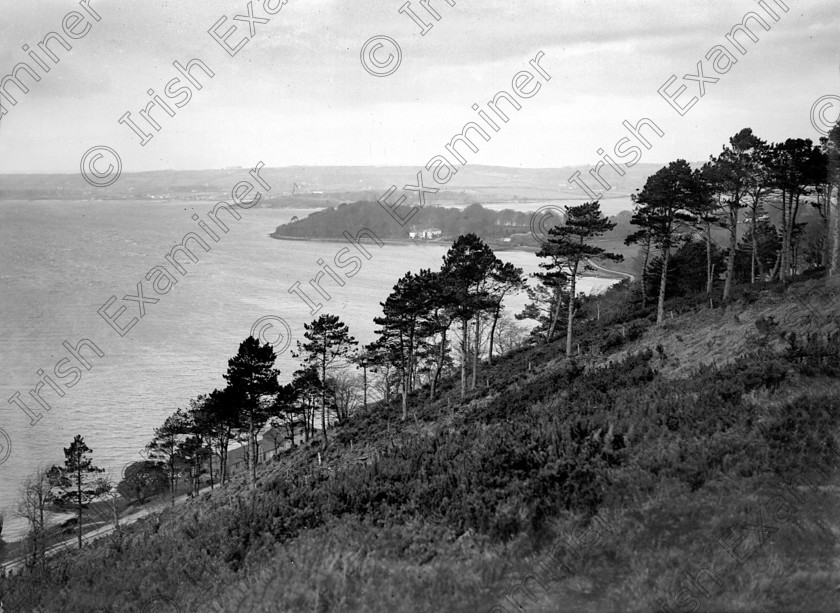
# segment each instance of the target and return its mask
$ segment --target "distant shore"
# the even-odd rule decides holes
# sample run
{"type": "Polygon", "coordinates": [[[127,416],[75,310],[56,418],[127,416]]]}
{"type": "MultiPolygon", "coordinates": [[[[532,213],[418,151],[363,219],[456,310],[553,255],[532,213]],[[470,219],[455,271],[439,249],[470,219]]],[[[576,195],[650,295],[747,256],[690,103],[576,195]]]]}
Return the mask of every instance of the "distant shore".
{"type": "MultiPolygon", "coordinates": [[[[410,238],[394,239],[379,239],[383,244],[395,246],[418,245],[435,245],[447,247],[451,245],[455,238],[444,238],[433,240],[428,240],[416,241],[410,238]]],[[[329,242],[333,243],[346,242],[345,237],[297,237],[269,234],[268,237],[279,240],[302,242],[329,242]]],[[[535,246],[521,245],[504,245],[492,244],[493,251],[514,251],[535,252],[539,249],[535,246]]]]}

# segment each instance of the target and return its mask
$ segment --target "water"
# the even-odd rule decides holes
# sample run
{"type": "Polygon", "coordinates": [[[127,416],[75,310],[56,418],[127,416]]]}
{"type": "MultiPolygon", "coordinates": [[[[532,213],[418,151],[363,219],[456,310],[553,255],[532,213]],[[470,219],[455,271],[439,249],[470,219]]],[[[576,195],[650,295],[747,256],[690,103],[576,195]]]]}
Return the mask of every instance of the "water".
{"type": "MultiPolygon", "coordinates": [[[[187,273],[167,295],[154,295],[148,282],[142,283],[146,298],[159,298],[158,304],[145,304],[145,316],[122,338],[96,312],[114,294],[118,299],[109,313],[123,304],[128,308],[119,321],[123,325],[138,314],[137,304],[121,298],[136,293],[136,285],[186,233],[196,230],[191,214],[206,215],[208,203],[65,202],[0,203],[0,396],[7,400],[18,390],[31,408],[39,408],[27,393],[37,384],[39,368],[52,376],[56,363],[69,355],[61,342],[75,344],[84,337],[91,340],[106,354],[101,358],[89,357],[92,368],[60,399],[47,387],[40,394],[52,406],[34,426],[18,407],[0,402],[0,427],[12,438],[12,454],[0,468],[0,508],[7,508],[16,500],[19,481],[38,466],[63,462],[63,449],[80,433],[93,450],[94,463],[118,475],[125,464],[140,459],[139,453],[166,416],[198,394],[223,386],[227,364],[257,319],[270,314],[282,317],[290,324],[294,341],[302,337],[303,325],[313,319],[303,302],[287,291],[296,280],[305,285],[319,271],[319,257],[330,263],[345,243],[279,241],[267,237],[277,226],[310,211],[283,209],[253,209],[242,212],[242,220],[229,222],[230,231],[206,254],[198,248],[199,264],[185,263],[187,273]]],[[[373,256],[341,289],[327,280],[323,284],[332,297],[322,312],[340,315],[360,342],[373,341],[373,319],[396,281],[405,271],[439,267],[448,244],[369,247],[373,256]]],[[[537,257],[526,252],[500,252],[500,257],[530,272],[537,271],[537,257]]],[[[277,362],[286,379],[298,366],[288,351],[277,362]]],[[[8,513],[4,534],[7,540],[25,527],[8,513]]],[[[609,281],[584,278],[581,291],[605,287],[609,281]]],[[[524,295],[508,301],[515,313],[526,303],[524,295]]]]}

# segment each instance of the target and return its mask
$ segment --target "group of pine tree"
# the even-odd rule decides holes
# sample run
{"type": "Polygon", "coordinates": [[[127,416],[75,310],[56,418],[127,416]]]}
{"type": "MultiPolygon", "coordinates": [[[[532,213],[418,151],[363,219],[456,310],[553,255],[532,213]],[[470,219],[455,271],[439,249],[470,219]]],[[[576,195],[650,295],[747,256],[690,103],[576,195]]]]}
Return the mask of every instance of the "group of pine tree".
{"type": "MultiPolygon", "coordinates": [[[[367,408],[371,397],[408,419],[408,396],[418,390],[435,400],[442,377],[460,378],[461,398],[478,385],[483,359],[492,364],[495,352],[509,350],[512,324],[504,313],[505,297],[526,290],[531,303],[516,318],[537,320],[532,340],[552,343],[565,319],[565,353],[572,356],[575,325],[584,314],[587,297],[576,294],[576,282],[596,261],[618,261],[623,257],[599,247],[598,239],[616,226],[602,214],[598,201],[566,208],[565,218],[550,229],[537,255],[541,270],[529,284],[521,269],[502,261],[475,233],[459,236],[443,258],[440,269],[409,272],[399,279],[375,319],[377,340],[361,347],[338,316],[323,314],[305,326],[304,341],[296,344],[300,367],[286,384],[282,384],[273,347],[250,337],[242,341],[225,374],[226,387],[201,395],[164,420],[147,447],[148,459],[127,469],[120,492],[141,500],[155,485],[167,488],[174,499],[178,477],[186,476],[188,491],[194,494],[207,467],[211,486],[228,478],[228,451],[235,442],[243,443],[248,479],[255,488],[260,435],[269,426],[290,444],[322,437],[324,447],[329,443],[331,423],[344,423],[356,407],[367,408]]],[[[666,297],[678,285],[693,284],[692,291],[710,293],[722,283],[722,301],[729,300],[734,282],[786,281],[808,266],[836,275],[840,261],[840,214],[830,203],[840,185],[840,125],[817,145],[805,138],[770,145],[745,128],[704,165],[697,168],[680,159],[657,171],[633,198],[635,205],[631,223],[637,228],[624,242],[640,246],[641,279],[632,285],[643,309],[654,304],[657,324],[664,319],[666,297]],[[806,205],[816,209],[820,220],[815,229],[796,220],[806,205]],[[728,247],[718,249],[713,236],[713,228],[727,230],[728,247]],[[765,213],[775,211],[778,226],[765,213]]],[[[80,436],[67,451],[67,466],[45,473],[73,484],[81,521],[83,472],[94,471],[80,436]]],[[[27,482],[23,489],[21,513],[43,529],[44,479],[27,482]]]]}

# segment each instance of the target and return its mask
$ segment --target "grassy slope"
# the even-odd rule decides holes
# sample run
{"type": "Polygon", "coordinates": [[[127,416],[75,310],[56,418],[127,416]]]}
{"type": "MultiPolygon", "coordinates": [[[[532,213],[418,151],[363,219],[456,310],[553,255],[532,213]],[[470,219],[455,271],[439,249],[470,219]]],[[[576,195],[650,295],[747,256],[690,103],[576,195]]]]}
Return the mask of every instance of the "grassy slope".
{"type": "MultiPolygon", "coordinates": [[[[830,465],[838,418],[836,356],[776,359],[768,355],[738,362],[735,356],[763,345],[783,350],[778,333],[758,334],[757,317],[772,315],[801,334],[815,319],[785,318],[810,287],[800,284],[783,296],[766,289],[724,310],[687,310],[656,330],[646,318],[617,322],[605,329],[587,327],[578,335],[588,353],[586,373],[557,356],[559,344],[509,355],[481,377],[489,383],[463,406],[449,381],[437,403],[412,397],[410,420],[400,424],[396,410],[377,407],[338,430],[328,452],[317,441],[263,468],[255,503],[241,481],[140,524],[76,557],[63,556],[49,573],[26,577],[33,600],[49,611],[108,610],[212,611],[515,611],[508,594],[530,612],[655,610],[657,597],[678,611],[674,598],[687,582],[682,573],[710,569],[722,584],[706,578],[709,599],[694,591],[702,610],[791,611],[830,610],[837,598],[838,480],[832,464],[822,476],[809,467],[830,465]],[[738,565],[717,541],[736,542],[738,534],[746,538],[735,551],[755,550],[750,559],[738,565]],[[782,483],[794,484],[796,507],[786,508],[776,495],[782,483]],[[725,371],[695,370],[708,360],[730,364],[725,371]],[[618,360],[661,345],[644,359],[618,360]],[[757,522],[768,526],[768,533],[744,528],[757,522]],[[814,487],[797,476],[804,468],[814,487]],[[524,590],[514,588],[531,573],[524,590]]],[[[26,596],[19,580],[3,584],[6,604],[26,596]]]]}

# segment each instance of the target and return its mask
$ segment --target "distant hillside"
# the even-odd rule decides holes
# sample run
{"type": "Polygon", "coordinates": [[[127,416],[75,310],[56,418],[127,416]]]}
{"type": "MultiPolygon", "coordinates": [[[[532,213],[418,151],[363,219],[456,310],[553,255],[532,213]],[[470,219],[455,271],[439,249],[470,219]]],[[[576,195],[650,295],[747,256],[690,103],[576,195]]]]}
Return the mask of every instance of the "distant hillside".
{"type": "Polygon", "coordinates": [[[421,231],[432,228],[440,230],[442,239],[469,233],[473,233],[486,240],[498,239],[518,234],[527,234],[530,230],[531,213],[506,210],[498,212],[487,209],[479,205],[471,205],[463,209],[427,206],[418,210],[407,225],[401,226],[376,202],[356,202],[313,212],[306,218],[278,226],[272,237],[317,238],[342,239],[343,233],[351,229],[355,232],[362,228],[369,229],[381,239],[407,239],[411,231],[421,231]]]}
{"type": "Polygon", "coordinates": [[[68,551],[13,578],[0,578],[0,598],[9,610],[150,612],[159,611],[372,613],[618,611],[677,611],[680,602],[696,601],[709,611],[835,611],[840,582],[837,505],[840,420],[840,343],[834,285],[819,281],[737,287],[735,301],[720,309],[704,294],[668,303],[669,319],[654,327],[650,310],[640,310],[625,283],[583,305],[576,357],[565,359],[560,342],[521,349],[482,366],[480,384],[462,402],[455,378],[442,381],[441,396],[432,402],[425,387],[411,394],[408,419],[400,421],[398,403],[376,402],[337,427],[328,449],[318,437],[260,467],[256,492],[249,492],[241,478],[200,498],[121,529],[80,552],[68,551]]]}
{"type": "MultiPolygon", "coordinates": [[[[475,203],[463,209],[429,206],[419,209],[407,224],[403,226],[398,223],[376,202],[362,201],[317,211],[304,218],[277,227],[271,237],[280,238],[342,239],[345,231],[351,230],[355,233],[364,228],[368,229],[381,239],[396,240],[409,238],[409,233],[433,228],[441,230],[441,241],[472,232],[486,241],[495,243],[504,238],[512,238],[511,244],[520,245],[539,246],[532,234],[532,213],[511,210],[493,211],[475,203]]],[[[604,236],[604,240],[621,240],[632,231],[630,224],[631,213],[627,210],[611,218],[617,225],[613,230],[604,236]]],[[[407,214],[410,207],[406,206],[401,215],[407,214]]]]}
{"type": "MultiPolygon", "coordinates": [[[[220,170],[182,171],[124,172],[117,182],[106,188],[94,188],[87,184],[79,174],[14,174],[0,175],[0,200],[71,199],[113,200],[118,199],[223,199],[229,197],[232,185],[248,173],[249,168],[229,168],[220,170]]],[[[344,201],[375,200],[394,184],[399,189],[416,182],[416,176],[423,166],[387,167],[294,167],[264,168],[260,174],[272,188],[261,205],[268,206],[334,206],[344,201]]],[[[587,197],[580,189],[567,181],[578,170],[586,176],[591,166],[569,167],[550,169],[531,169],[470,165],[460,169],[446,186],[438,186],[442,191],[426,197],[429,204],[460,204],[557,199],[577,199],[587,197]]],[[[605,197],[627,196],[643,186],[647,177],[660,167],[654,164],[638,164],[621,177],[610,178],[613,189],[605,193],[605,197]]]]}

